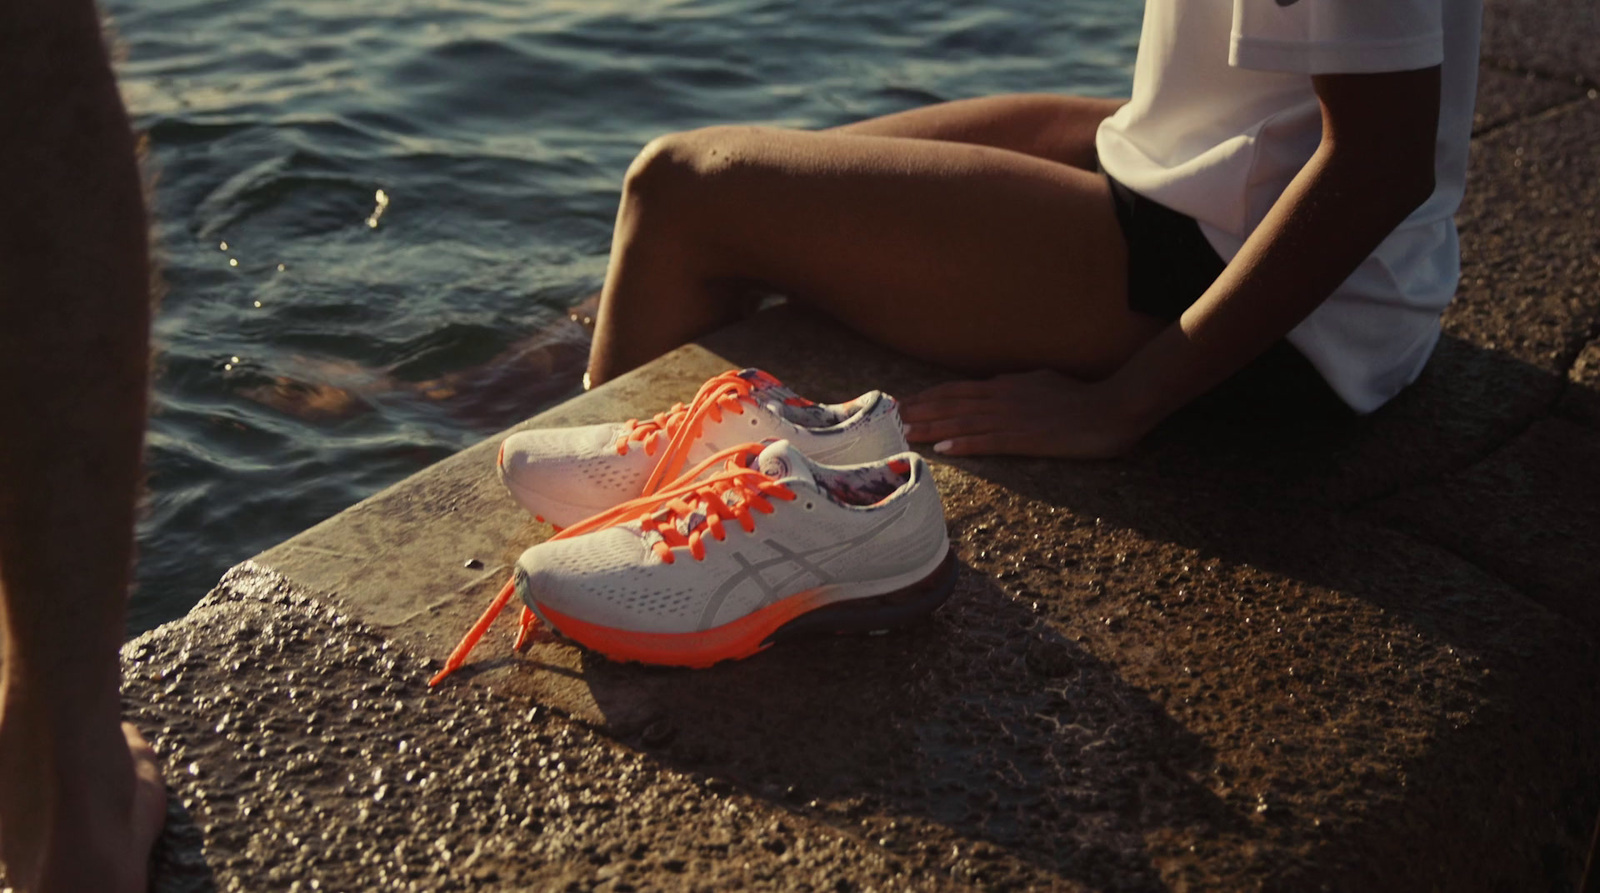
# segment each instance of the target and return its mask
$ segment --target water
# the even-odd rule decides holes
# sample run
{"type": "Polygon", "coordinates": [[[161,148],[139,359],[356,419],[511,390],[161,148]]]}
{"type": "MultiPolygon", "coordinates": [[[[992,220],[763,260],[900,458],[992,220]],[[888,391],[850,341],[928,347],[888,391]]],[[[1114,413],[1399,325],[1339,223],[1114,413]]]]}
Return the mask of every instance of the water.
{"type": "Polygon", "coordinates": [[[111,0],[105,4],[122,42],[122,87],[138,127],[148,134],[159,242],[168,290],[155,327],[162,351],[149,438],[149,511],[139,530],[141,556],[129,630],[138,632],[181,615],[233,564],[574,391],[582,340],[563,328],[566,307],[600,285],[623,171],[642,143],[662,132],[733,120],[818,128],[952,98],[1015,91],[1126,94],[1143,5],[1133,0],[1017,0],[980,4],[839,0],[430,0],[111,0]],[[488,401],[426,383],[474,368],[547,326],[555,333],[546,363],[488,401]]]}

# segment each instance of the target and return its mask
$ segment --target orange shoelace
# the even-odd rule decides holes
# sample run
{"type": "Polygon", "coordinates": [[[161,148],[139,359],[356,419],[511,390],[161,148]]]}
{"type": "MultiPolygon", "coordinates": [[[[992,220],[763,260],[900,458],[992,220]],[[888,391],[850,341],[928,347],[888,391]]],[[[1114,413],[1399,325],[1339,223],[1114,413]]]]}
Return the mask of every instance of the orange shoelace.
{"type": "Polygon", "coordinates": [[[626,423],[628,430],[619,437],[615,447],[618,455],[626,455],[630,448],[630,441],[641,442],[647,455],[654,456],[662,438],[667,440],[665,451],[642,490],[640,496],[651,495],[669,482],[677,480],[693,446],[700,436],[707,418],[714,422],[721,422],[724,412],[741,416],[744,412],[744,402],[755,403],[750,395],[756,384],[741,376],[737,370],[729,370],[706,381],[688,405],[680,403],[648,420],[631,419],[626,423]]]}
{"type": "MultiPolygon", "coordinates": [[[[769,514],[774,510],[769,498],[789,501],[796,498],[793,491],[749,465],[764,446],[760,444],[746,444],[721,451],[689,470],[659,492],[630,500],[557,532],[550,540],[565,539],[639,519],[643,531],[656,533],[660,539],[651,547],[666,565],[677,561],[674,549],[686,547],[694,560],[705,559],[704,537],[708,533],[719,542],[727,537],[723,521],[735,520],[746,533],[756,529],[752,511],[769,514]],[[724,469],[700,481],[700,476],[721,463],[724,469]],[[686,519],[696,519],[687,526],[679,524],[686,519]]],[[[515,594],[515,577],[498,594],[450,655],[443,668],[428,684],[434,687],[461,666],[515,594]]],[[[539,620],[530,608],[524,607],[514,648],[521,648],[536,627],[539,620]]]]}

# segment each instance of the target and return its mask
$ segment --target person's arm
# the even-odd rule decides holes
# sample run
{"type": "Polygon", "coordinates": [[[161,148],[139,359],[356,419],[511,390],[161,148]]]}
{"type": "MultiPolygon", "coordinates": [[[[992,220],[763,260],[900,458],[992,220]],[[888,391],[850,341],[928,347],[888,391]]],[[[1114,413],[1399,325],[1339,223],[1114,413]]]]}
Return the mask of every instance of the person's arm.
{"type": "Polygon", "coordinates": [[[0,866],[20,890],[143,890],[148,853],[164,816],[163,792],[153,754],[136,733],[120,725],[119,675],[146,398],[150,288],[142,191],[132,135],[101,40],[99,19],[90,0],[36,0],[0,4],[0,285],[0,652],[0,866]]]}
{"type": "Polygon", "coordinates": [[[936,450],[953,455],[992,453],[1086,457],[1114,456],[1130,448],[1166,416],[1226,379],[1268,348],[1319,306],[1411,212],[1432,195],[1441,70],[1436,67],[1394,73],[1326,75],[1313,78],[1323,117],[1322,143],[1215,283],[1184,315],[1136,353],[1121,369],[1103,382],[1085,383],[1048,371],[941,385],[907,401],[903,411],[910,440],[937,443],[936,450]]]}

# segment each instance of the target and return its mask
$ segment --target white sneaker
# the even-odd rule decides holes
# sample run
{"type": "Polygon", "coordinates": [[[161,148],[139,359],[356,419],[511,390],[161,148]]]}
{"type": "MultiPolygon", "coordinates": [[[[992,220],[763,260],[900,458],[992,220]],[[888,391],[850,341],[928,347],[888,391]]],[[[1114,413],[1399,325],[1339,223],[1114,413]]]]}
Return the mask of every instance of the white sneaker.
{"type": "Polygon", "coordinates": [[[532,514],[559,527],[567,527],[628,500],[655,492],[693,465],[727,447],[775,438],[789,440],[814,460],[842,465],[871,461],[907,450],[895,400],[879,391],[871,391],[845,404],[819,405],[796,395],[767,373],[748,369],[723,373],[705,383],[690,405],[679,404],[649,420],[558,429],[529,430],[513,434],[502,444],[497,462],[500,478],[515,499],[532,514]]]}
{"type": "Polygon", "coordinates": [[[909,452],[871,463],[840,467],[815,464],[787,441],[730,450],[724,468],[691,481],[687,477],[654,497],[636,500],[524,552],[513,574],[516,593],[537,615],[567,637],[614,660],[696,667],[746,657],[787,638],[810,633],[872,632],[907,623],[934,611],[951,593],[957,572],[939,496],[925,460],[909,452]]]}
{"type": "Polygon", "coordinates": [[[942,505],[926,462],[910,451],[877,462],[839,467],[814,464],[786,440],[765,445],[749,444],[718,453],[653,496],[632,500],[569,528],[524,552],[507,584],[429,683],[436,685],[461,666],[513,596],[526,604],[517,648],[540,619],[573,640],[614,660],[693,667],[747,657],[783,640],[807,634],[873,632],[909,623],[932,612],[948,598],[956,580],[956,561],[949,547],[942,505]]]}

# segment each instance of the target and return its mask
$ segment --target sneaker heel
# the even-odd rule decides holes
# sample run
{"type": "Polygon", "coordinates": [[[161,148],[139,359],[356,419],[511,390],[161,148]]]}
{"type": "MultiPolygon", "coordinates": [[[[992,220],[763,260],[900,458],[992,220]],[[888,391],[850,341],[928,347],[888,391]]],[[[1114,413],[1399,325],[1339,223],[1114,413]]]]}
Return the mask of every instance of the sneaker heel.
{"type": "Polygon", "coordinates": [[[958,573],[958,564],[953,549],[932,573],[922,580],[896,592],[838,603],[801,615],[775,630],[763,643],[763,647],[792,639],[824,634],[853,634],[882,635],[894,628],[908,625],[929,615],[948,599],[954,588],[958,573]]]}

